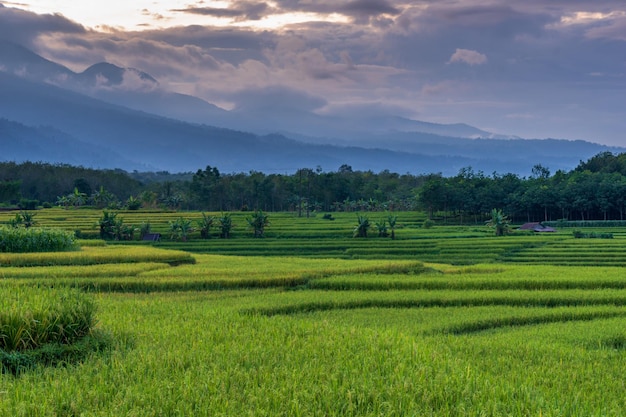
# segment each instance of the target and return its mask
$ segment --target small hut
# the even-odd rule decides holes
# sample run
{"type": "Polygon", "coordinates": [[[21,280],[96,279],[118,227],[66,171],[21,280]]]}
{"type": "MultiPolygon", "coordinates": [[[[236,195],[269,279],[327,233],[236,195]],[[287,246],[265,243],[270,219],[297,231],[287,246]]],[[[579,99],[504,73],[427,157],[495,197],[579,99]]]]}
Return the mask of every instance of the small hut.
{"type": "Polygon", "coordinates": [[[531,230],[535,232],[556,232],[556,229],[553,228],[548,226],[543,225],[541,222],[529,222],[531,223],[526,223],[521,226],[520,226],[519,230],[531,230]]]}

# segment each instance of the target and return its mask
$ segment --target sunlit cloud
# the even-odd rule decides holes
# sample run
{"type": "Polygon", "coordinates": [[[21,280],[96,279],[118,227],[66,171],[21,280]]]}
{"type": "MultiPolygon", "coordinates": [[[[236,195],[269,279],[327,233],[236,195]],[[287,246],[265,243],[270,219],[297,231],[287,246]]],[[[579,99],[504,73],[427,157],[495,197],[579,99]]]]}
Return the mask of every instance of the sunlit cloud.
{"type": "Polygon", "coordinates": [[[461,49],[456,49],[455,53],[449,59],[448,63],[465,63],[471,66],[475,65],[479,65],[483,64],[487,62],[487,57],[486,55],[473,50],[461,49]]]}

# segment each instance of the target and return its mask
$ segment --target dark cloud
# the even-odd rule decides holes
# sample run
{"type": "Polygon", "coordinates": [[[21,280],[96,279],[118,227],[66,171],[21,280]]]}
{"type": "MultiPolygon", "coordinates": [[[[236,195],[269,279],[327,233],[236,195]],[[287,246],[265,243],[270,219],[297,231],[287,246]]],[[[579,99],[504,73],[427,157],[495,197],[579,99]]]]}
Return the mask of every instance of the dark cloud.
{"type": "Polygon", "coordinates": [[[303,91],[290,88],[283,86],[273,85],[261,89],[253,88],[239,91],[232,94],[232,98],[239,103],[237,110],[243,110],[258,113],[290,112],[303,111],[313,111],[321,108],[328,103],[324,98],[303,91]]]}
{"type": "Polygon", "coordinates": [[[417,114],[429,121],[450,123],[464,122],[504,133],[542,137],[590,134],[595,130],[605,138],[617,138],[626,128],[622,104],[626,81],[624,55],[626,36],[626,6],[622,0],[445,0],[322,0],[316,1],[278,0],[271,2],[235,1],[227,8],[196,7],[176,10],[180,13],[190,13],[250,23],[249,27],[234,25],[227,27],[192,26],[140,31],[89,31],[60,15],[39,15],[11,8],[0,7],[0,36],[27,45],[46,57],[80,71],[96,62],[107,61],[122,67],[135,67],[154,75],[163,86],[235,107],[268,111],[336,112],[417,114]],[[276,30],[252,29],[255,20],[292,12],[317,13],[314,21],[291,24],[276,30]],[[323,21],[331,13],[348,17],[342,22],[323,21]]]}
{"type": "Polygon", "coordinates": [[[193,14],[209,16],[221,18],[230,18],[236,21],[251,20],[259,20],[263,17],[268,14],[271,9],[267,3],[259,2],[236,2],[234,7],[226,8],[200,7],[190,7],[183,9],[174,9],[171,11],[193,14]]]}
{"type": "Polygon", "coordinates": [[[280,0],[276,2],[277,6],[276,9],[285,13],[294,12],[302,12],[315,13],[323,15],[338,14],[352,18],[353,23],[359,23],[366,24],[375,21],[380,17],[386,15],[395,16],[401,13],[401,7],[395,6],[392,2],[385,0],[324,0],[312,2],[303,2],[296,0],[280,0]]]}
{"type": "Polygon", "coordinates": [[[21,44],[25,46],[33,46],[34,41],[42,34],[51,33],[62,33],[85,34],[86,30],[83,26],[77,23],[73,22],[59,14],[49,14],[39,15],[14,8],[4,7],[0,7],[0,38],[21,44]]]}

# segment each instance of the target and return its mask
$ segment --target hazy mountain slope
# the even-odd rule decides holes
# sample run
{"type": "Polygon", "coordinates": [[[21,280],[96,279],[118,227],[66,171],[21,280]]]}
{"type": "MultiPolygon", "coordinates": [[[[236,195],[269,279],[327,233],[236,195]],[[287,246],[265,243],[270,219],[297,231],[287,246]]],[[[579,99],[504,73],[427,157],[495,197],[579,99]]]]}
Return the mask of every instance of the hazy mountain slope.
{"type": "Polygon", "coordinates": [[[63,80],[71,77],[75,74],[71,70],[61,65],[48,60],[36,54],[28,49],[14,43],[8,42],[0,39],[0,70],[14,74],[18,74],[22,77],[36,80],[49,82],[59,80],[63,80]]]}
{"type": "Polygon", "coordinates": [[[32,161],[43,161],[51,163],[60,163],[87,166],[99,168],[108,168],[124,166],[143,171],[149,167],[133,163],[107,148],[82,142],[62,132],[50,127],[29,127],[19,123],[9,121],[5,119],[0,119],[0,161],[13,161],[17,162],[32,161]]]}
{"type": "Polygon", "coordinates": [[[6,132],[1,136],[3,159],[21,160],[27,155],[42,155],[41,160],[75,163],[89,166],[165,170],[176,172],[193,171],[211,164],[226,172],[255,170],[267,172],[291,172],[303,167],[333,170],[346,163],[358,170],[455,174],[464,166],[483,171],[529,175],[534,164],[541,164],[553,170],[574,168],[579,162],[603,151],[626,151],[582,141],[469,139],[452,136],[477,137],[497,136],[464,124],[441,125],[392,116],[359,114],[324,116],[276,102],[256,101],[229,112],[195,97],[168,92],[158,87],[158,81],[146,73],[105,63],[96,64],[79,74],[43,58],[20,46],[0,42],[0,103],[0,117],[23,124],[21,128],[13,127],[13,137],[6,132]],[[212,120],[214,125],[235,127],[235,130],[191,123],[212,120]],[[288,131],[296,140],[270,133],[288,131]],[[241,132],[247,129],[262,132],[265,136],[241,132]],[[316,137],[311,136],[316,132],[324,135],[316,137]]]}
{"type": "MultiPolygon", "coordinates": [[[[403,172],[428,172],[442,166],[442,158],[426,158],[414,155],[386,150],[374,150],[305,144],[277,135],[260,137],[253,134],[182,122],[132,110],[110,104],[47,84],[34,83],[6,73],[0,73],[0,116],[31,126],[49,126],[69,134],[88,144],[107,148],[110,152],[123,155],[128,162],[118,168],[133,169],[140,165],[176,172],[193,171],[211,164],[226,172],[256,170],[268,172],[291,172],[299,168],[321,166],[326,169],[336,169],[344,163],[352,165],[354,169],[371,170],[397,169],[403,172]]],[[[71,144],[55,145],[59,153],[67,152],[77,154],[77,148],[71,144]]],[[[463,158],[445,157],[445,161],[455,161],[450,166],[462,166],[473,162],[463,158]]],[[[107,158],[103,157],[94,164],[87,165],[108,166],[107,158]]]]}

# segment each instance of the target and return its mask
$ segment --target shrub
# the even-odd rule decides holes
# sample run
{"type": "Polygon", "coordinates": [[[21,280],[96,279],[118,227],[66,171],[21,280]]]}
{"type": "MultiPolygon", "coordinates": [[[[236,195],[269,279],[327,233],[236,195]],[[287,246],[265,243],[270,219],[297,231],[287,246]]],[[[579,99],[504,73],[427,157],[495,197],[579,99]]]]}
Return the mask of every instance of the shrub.
{"type": "Polygon", "coordinates": [[[572,235],[576,238],[589,238],[608,239],[612,239],[614,234],[610,233],[600,233],[592,232],[586,233],[581,231],[575,230],[572,235]]]}
{"type": "Polygon", "coordinates": [[[78,245],[74,233],[67,231],[38,228],[12,228],[0,227],[0,252],[24,253],[27,252],[49,252],[68,251],[77,249],[78,245]]]}
{"type": "Polygon", "coordinates": [[[433,227],[435,223],[433,220],[429,219],[425,219],[422,224],[422,228],[427,229],[429,229],[433,227]]]}
{"type": "Polygon", "coordinates": [[[39,200],[21,198],[18,204],[18,208],[22,210],[35,210],[39,204],[39,200]]]}
{"type": "Polygon", "coordinates": [[[138,210],[140,207],[141,209],[142,201],[132,196],[130,196],[126,202],[124,207],[128,210],[138,210]]]}

